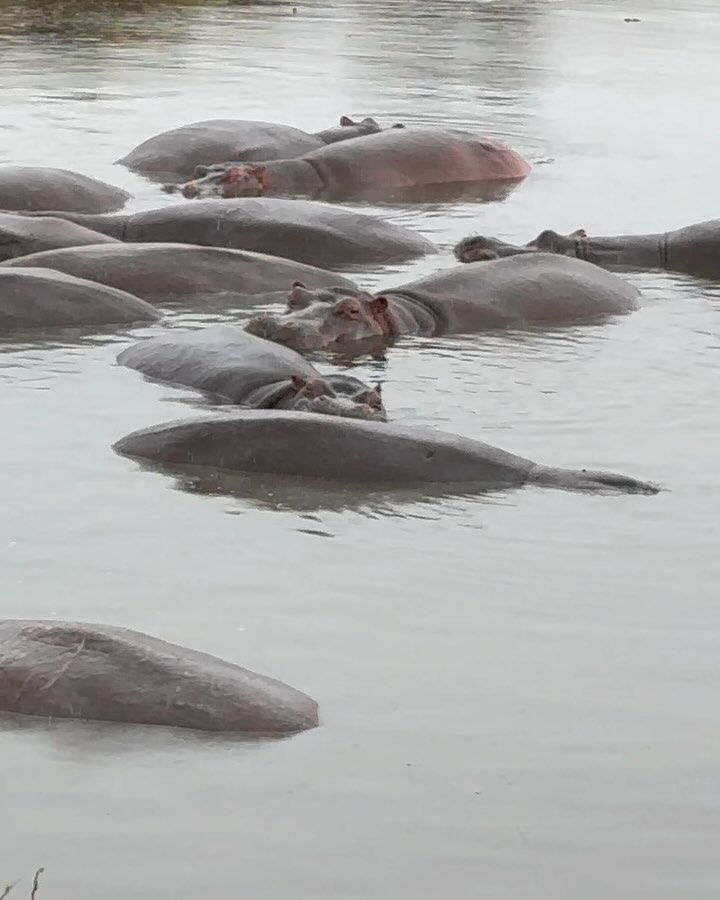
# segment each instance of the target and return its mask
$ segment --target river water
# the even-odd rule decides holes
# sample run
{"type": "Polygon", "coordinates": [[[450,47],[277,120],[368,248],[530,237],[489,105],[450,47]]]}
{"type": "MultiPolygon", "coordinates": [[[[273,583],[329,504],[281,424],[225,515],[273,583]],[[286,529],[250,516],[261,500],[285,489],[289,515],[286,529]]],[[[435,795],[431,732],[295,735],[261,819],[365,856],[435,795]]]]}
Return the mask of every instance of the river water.
{"type": "MultiPolygon", "coordinates": [[[[522,900],[699,900],[720,895],[719,641],[718,586],[720,288],[690,277],[643,273],[628,276],[645,294],[641,311],[603,324],[559,330],[402,341],[382,359],[357,361],[356,375],[383,380],[386,406],[395,421],[424,423],[474,436],[548,464],[608,468],[660,482],[668,489],[657,496],[587,496],[534,488],[483,497],[364,494],[268,483],[236,485],[168,478],[112,454],[110,443],[135,428],[192,414],[198,405],[187,393],[147,383],[113,363],[121,348],[162,326],[83,339],[5,342],[0,349],[2,433],[0,591],[3,616],[68,618],[122,624],[225,657],[304,689],[321,703],[321,728],[283,741],[222,741],[162,731],[76,724],[2,726],[2,884],[46,866],[39,898],[249,898],[522,900]]],[[[216,5],[42,3],[0,4],[0,162],[66,166],[126,187],[135,194],[130,210],[170,201],[112,161],[162,129],[209,117],[260,118],[317,130],[346,115],[465,127],[505,140],[537,165],[525,183],[504,201],[369,209],[423,232],[443,246],[442,255],[357,276],[364,285],[391,285],[453,263],[449,248],[472,230],[526,242],[543,228],[608,233],[664,230],[719,215],[715,90],[720,74],[720,15],[715,0],[601,0],[307,2],[216,5]]],[[[201,324],[224,317],[195,310],[175,314],[176,323],[201,324]]]]}

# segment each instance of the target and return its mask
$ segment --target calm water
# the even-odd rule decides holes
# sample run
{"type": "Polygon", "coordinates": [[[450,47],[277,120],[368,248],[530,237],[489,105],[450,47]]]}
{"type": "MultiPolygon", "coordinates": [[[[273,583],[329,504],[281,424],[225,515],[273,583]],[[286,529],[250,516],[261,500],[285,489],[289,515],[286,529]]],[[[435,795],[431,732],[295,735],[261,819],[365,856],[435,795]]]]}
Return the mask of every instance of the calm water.
{"type": "MultiPolygon", "coordinates": [[[[2,727],[0,883],[46,868],[41,894],[48,900],[247,897],[256,900],[430,900],[447,895],[457,900],[671,900],[720,896],[719,659],[718,560],[720,288],[691,278],[642,273],[631,277],[646,295],[643,310],[604,325],[547,332],[404,341],[379,361],[360,360],[357,375],[381,378],[392,418],[454,429],[550,464],[610,468],[663,483],[669,490],[656,497],[585,496],[534,488],[482,498],[406,495],[373,497],[280,484],[184,482],[143,470],[110,452],[110,442],[135,428],[193,413],[188,394],[146,383],[112,363],[123,346],[156,328],[72,342],[7,343],[0,348],[2,433],[0,585],[3,616],[75,618],[121,624],[204,649],[287,681],[319,699],[323,727],[282,742],[226,742],[149,730],[87,726],[2,727]]],[[[361,276],[362,283],[391,285],[453,262],[448,248],[470,230],[526,241],[545,227],[601,233],[668,229],[720,214],[715,93],[720,73],[720,15],[715,0],[612,2],[392,2],[318,2],[288,4],[101,6],[30,2],[0,5],[0,162],[67,166],[127,187],[136,194],[131,209],[158,205],[157,189],[111,163],[153,132],[213,116],[257,118],[322,129],[345,114],[468,127],[506,140],[538,165],[525,183],[503,203],[396,208],[382,213],[440,242],[443,256],[361,276]]],[[[175,317],[193,325],[219,318],[194,310],[175,317]]]]}

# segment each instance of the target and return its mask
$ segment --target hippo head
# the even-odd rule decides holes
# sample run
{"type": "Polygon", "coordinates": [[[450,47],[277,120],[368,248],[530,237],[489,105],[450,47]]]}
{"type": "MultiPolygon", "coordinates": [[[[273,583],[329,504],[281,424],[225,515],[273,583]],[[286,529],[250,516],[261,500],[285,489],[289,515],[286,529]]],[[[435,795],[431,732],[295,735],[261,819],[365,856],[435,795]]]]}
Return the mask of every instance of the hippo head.
{"type": "Polygon", "coordinates": [[[180,185],[164,185],[165,192],[178,192],[188,199],[219,198],[225,199],[261,196],[265,189],[266,166],[261,164],[222,164],[208,167],[196,166],[193,179],[180,185]]]}
{"type": "Polygon", "coordinates": [[[562,255],[581,256],[576,251],[579,244],[587,239],[586,231],[579,229],[569,235],[561,235],[552,230],[544,230],[534,239],[525,245],[513,245],[494,238],[480,235],[472,235],[458,242],[453,249],[454,255],[459,262],[467,263],[535,252],[554,253],[562,255]]]}
{"type": "Polygon", "coordinates": [[[300,376],[291,376],[288,392],[276,406],[297,411],[379,421],[386,421],[386,415],[381,396],[381,388],[379,384],[372,388],[353,377],[340,374],[308,379],[300,376]]]}
{"type": "Polygon", "coordinates": [[[384,297],[375,297],[362,291],[352,291],[344,288],[309,290],[299,282],[295,282],[289,294],[286,310],[280,313],[264,313],[251,318],[246,325],[246,330],[252,334],[284,345],[301,352],[321,349],[331,345],[391,336],[395,330],[388,309],[388,300],[384,297]]]}

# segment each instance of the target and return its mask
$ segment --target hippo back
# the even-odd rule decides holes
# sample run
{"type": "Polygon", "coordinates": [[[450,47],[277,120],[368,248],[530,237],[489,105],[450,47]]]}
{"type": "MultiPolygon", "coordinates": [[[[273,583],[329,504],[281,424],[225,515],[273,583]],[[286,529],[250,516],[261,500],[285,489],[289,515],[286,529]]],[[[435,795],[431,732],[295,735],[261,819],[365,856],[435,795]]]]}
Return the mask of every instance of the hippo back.
{"type": "Polygon", "coordinates": [[[116,243],[115,239],[61,218],[46,216],[24,216],[7,213],[0,213],[0,261],[29,255],[55,249],[105,243],[116,243]]]}
{"type": "Polygon", "coordinates": [[[312,699],[286,685],[210,655],[176,645],[125,628],[72,622],[0,620],[0,710],[42,717],[75,718],[152,725],[162,725],[223,732],[291,733],[317,725],[317,706],[312,699]]]}
{"type": "Polygon", "coordinates": [[[385,292],[389,296],[407,297],[430,310],[437,321],[439,333],[467,330],[474,328],[511,326],[529,323],[560,323],[585,320],[632,311],[639,305],[640,295],[636,288],[620,277],[589,263],[573,258],[537,252],[530,254],[464,264],[439,272],[385,292]]]}
{"type": "Polygon", "coordinates": [[[93,214],[113,211],[122,207],[131,196],[127,191],[85,175],[68,170],[56,168],[28,166],[0,166],[0,210],[7,211],[36,210],[57,210],[93,214]]]}
{"type": "Polygon", "coordinates": [[[120,353],[117,360],[120,364],[136,370],[155,380],[188,387],[224,398],[234,403],[246,403],[259,407],[272,404],[283,390],[281,382],[286,382],[294,375],[311,379],[319,376],[311,364],[296,352],[280,345],[253,336],[237,326],[219,325],[188,332],[175,331],[138,342],[120,353]]]}

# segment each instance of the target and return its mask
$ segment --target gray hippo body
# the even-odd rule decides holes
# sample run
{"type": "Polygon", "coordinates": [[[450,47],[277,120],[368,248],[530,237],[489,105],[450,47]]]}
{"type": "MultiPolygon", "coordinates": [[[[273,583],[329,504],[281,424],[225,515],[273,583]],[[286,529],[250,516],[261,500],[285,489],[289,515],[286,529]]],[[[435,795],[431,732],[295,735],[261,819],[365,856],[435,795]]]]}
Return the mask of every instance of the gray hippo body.
{"type": "Polygon", "coordinates": [[[713,278],[720,278],[720,220],[709,220],[671,231],[657,233],[595,237],[588,235],[583,228],[566,236],[550,230],[544,231],[526,245],[513,245],[487,236],[471,236],[459,242],[453,250],[460,263],[539,252],[559,254],[578,258],[608,268],[643,270],[657,269],[713,278]]]}
{"type": "Polygon", "coordinates": [[[131,196],[127,191],[87,176],[64,169],[28,166],[0,166],[0,210],[6,211],[39,210],[53,210],[93,214],[110,212],[120,209],[131,196]]]}
{"type": "Polygon", "coordinates": [[[0,335],[33,328],[95,326],[155,321],[162,316],[155,308],[132,294],[46,268],[25,267],[14,269],[0,268],[0,335]]]}
{"type": "Polygon", "coordinates": [[[235,250],[162,243],[138,244],[113,243],[47,251],[0,264],[0,272],[8,268],[38,266],[52,269],[132,293],[150,302],[165,305],[184,304],[217,298],[244,305],[257,302],[257,296],[278,291],[286,291],[294,281],[307,279],[318,287],[333,285],[353,286],[352,282],[339,275],[288,260],[235,250]]]}
{"type": "Polygon", "coordinates": [[[131,433],[115,443],[113,449],[121,455],[165,466],[206,467],[233,472],[298,476],[335,482],[373,485],[452,484],[473,485],[484,490],[516,487],[529,483],[578,490],[615,490],[656,494],[658,487],[618,474],[546,467],[484,443],[436,430],[346,419],[311,414],[301,415],[285,412],[245,412],[226,418],[218,417],[171,422],[131,433]]]}
{"type": "Polygon", "coordinates": [[[317,704],[310,697],[282,683],[213,656],[121,627],[49,620],[0,620],[0,707],[1,711],[45,718],[82,719],[142,725],[169,726],[214,732],[274,734],[294,733],[318,726],[317,704]]]}
{"type": "Polygon", "coordinates": [[[372,389],[354,377],[343,374],[322,375],[304,358],[288,348],[252,336],[237,326],[219,325],[192,331],[174,331],[138,342],[121,352],[117,358],[118,363],[133,369],[154,380],[195,389],[233,403],[256,409],[283,409],[369,419],[385,420],[385,415],[379,389],[372,389]]]}
{"type": "Polygon", "coordinates": [[[638,307],[640,295],[637,289],[619,277],[582,261],[553,255],[536,254],[454,267],[372,296],[360,291],[331,290],[309,291],[297,285],[290,291],[286,311],[262,313],[250,319],[246,327],[250,333],[279,342],[300,351],[320,349],[329,345],[369,339],[392,339],[405,333],[426,336],[535,325],[554,325],[595,320],[608,315],[626,313],[638,307]]]}
{"type": "Polygon", "coordinates": [[[358,123],[343,115],[339,125],[313,134],[291,126],[267,122],[229,119],[200,121],[167,131],[146,140],[117,162],[136,172],[159,179],[191,177],[196,166],[216,164],[228,159],[238,160],[279,159],[299,156],[331,143],[374,133],[381,130],[379,124],[369,117],[358,123]]]}
{"type": "Polygon", "coordinates": [[[211,200],[190,204],[174,205],[127,215],[105,216],[74,215],[61,217],[75,223],[126,242],[174,242],[246,250],[275,255],[316,266],[333,267],[357,264],[397,262],[438,251],[432,243],[414,232],[376,217],[316,202],[271,198],[246,198],[229,201],[211,200]]]}
{"type": "Polygon", "coordinates": [[[7,213],[0,213],[0,261],[56,249],[106,243],[119,243],[116,239],[89,229],[59,217],[37,216],[32,217],[7,213]]]}
{"type": "Polygon", "coordinates": [[[189,199],[216,196],[223,197],[298,195],[333,200],[348,198],[388,199],[396,195],[412,197],[413,191],[443,185],[467,189],[470,185],[520,181],[529,174],[530,166],[522,157],[505,145],[456,129],[432,129],[404,128],[389,130],[354,141],[331,144],[294,159],[268,160],[239,164],[229,163],[211,168],[201,167],[196,178],[177,188],[189,199]]]}

